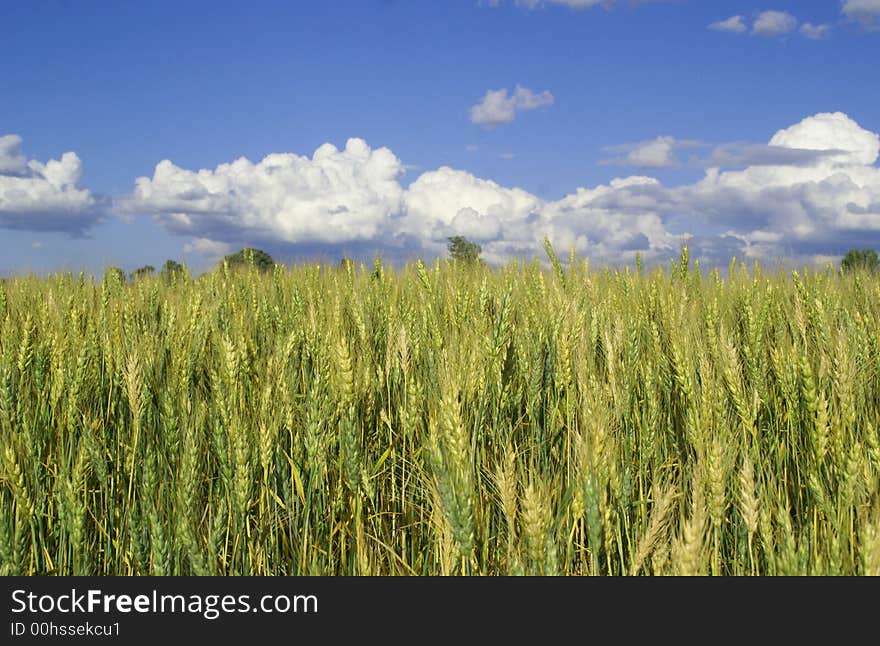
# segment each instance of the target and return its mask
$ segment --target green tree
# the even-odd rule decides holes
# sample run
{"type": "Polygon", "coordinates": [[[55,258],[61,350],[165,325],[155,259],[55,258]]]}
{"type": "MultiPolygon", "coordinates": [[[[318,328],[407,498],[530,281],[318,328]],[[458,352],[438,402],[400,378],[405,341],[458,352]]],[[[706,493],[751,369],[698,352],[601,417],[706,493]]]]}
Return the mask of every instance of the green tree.
{"type": "Polygon", "coordinates": [[[473,264],[480,261],[481,246],[468,240],[462,236],[453,236],[448,238],[448,250],[453,260],[467,264],[473,264]]]}
{"type": "Polygon", "coordinates": [[[130,276],[131,281],[133,282],[151,275],[155,273],[155,267],[151,265],[146,265],[133,271],[130,276]]]}
{"type": "Polygon", "coordinates": [[[877,252],[874,249],[867,248],[859,250],[855,249],[850,249],[841,261],[841,269],[844,273],[848,273],[859,270],[876,271],[880,262],[877,252]]]}
{"type": "Polygon", "coordinates": [[[349,257],[343,257],[339,262],[336,268],[347,272],[352,272],[356,269],[356,265],[353,259],[349,257]]]}
{"type": "Polygon", "coordinates": [[[185,266],[173,260],[168,259],[164,264],[160,274],[162,278],[168,281],[175,279],[180,279],[186,277],[187,271],[185,266]]]}
{"type": "Polygon", "coordinates": [[[228,255],[224,259],[230,268],[246,266],[253,267],[261,271],[269,271],[273,270],[275,266],[275,262],[269,254],[259,249],[246,247],[233,254],[228,255]]]}

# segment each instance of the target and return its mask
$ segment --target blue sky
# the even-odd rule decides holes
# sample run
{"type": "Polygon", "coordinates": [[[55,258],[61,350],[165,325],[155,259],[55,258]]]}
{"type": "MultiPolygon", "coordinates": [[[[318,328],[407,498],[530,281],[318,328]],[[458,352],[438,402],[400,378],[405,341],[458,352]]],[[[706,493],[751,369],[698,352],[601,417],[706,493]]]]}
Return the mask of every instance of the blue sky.
{"type": "Polygon", "coordinates": [[[392,260],[442,254],[447,235],[462,233],[480,242],[491,262],[540,254],[544,234],[560,246],[609,263],[641,256],[663,261],[687,243],[710,262],[725,264],[729,256],[824,262],[856,243],[880,244],[880,178],[874,149],[880,122],[876,61],[880,59],[880,1],[704,2],[697,0],[592,3],[588,0],[413,1],[112,3],[34,0],[0,5],[0,78],[4,79],[0,116],[0,228],[0,273],[160,265],[167,258],[184,259],[199,271],[244,244],[260,245],[284,260],[382,255],[392,260]],[[73,152],[55,173],[46,163],[73,152]],[[244,156],[251,166],[224,167],[244,156]],[[260,164],[272,152],[286,156],[260,164]],[[162,174],[156,165],[171,160],[162,174]]]}

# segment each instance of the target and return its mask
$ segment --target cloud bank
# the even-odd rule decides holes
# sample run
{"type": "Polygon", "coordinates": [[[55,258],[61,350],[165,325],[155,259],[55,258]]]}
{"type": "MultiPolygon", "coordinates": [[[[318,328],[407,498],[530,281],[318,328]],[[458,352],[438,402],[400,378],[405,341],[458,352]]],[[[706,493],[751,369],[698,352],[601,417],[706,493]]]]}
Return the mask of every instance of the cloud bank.
{"type": "MultiPolygon", "coordinates": [[[[222,249],[241,243],[287,244],[291,250],[318,245],[343,245],[364,250],[387,249],[405,255],[444,253],[447,235],[463,235],[482,244],[484,257],[491,262],[542,255],[541,243],[545,234],[562,250],[574,245],[577,252],[607,262],[630,260],[638,252],[647,260],[665,260],[686,243],[709,261],[725,264],[730,255],[766,260],[776,257],[809,258],[839,254],[850,247],[880,243],[880,169],[876,168],[880,138],[840,112],[816,114],[778,132],[766,143],[718,147],[703,178],[692,184],[670,187],[653,177],[639,175],[619,178],[593,188],[582,187],[558,200],[548,202],[518,187],[508,187],[447,166],[420,174],[405,190],[400,183],[404,165],[387,148],[372,149],[361,139],[350,139],[342,151],[326,143],[309,158],[290,154],[272,154],[255,164],[243,158],[210,170],[189,171],[166,160],[158,164],[152,178],[137,178],[135,190],[125,201],[126,212],[151,214],[170,231],[193,238],[192,251],[222,249]]],[[[655,155],[642,152],[648,161],[665,162],[664,150],[655,155]]]]}
{"type": "Polygon", "coordinates": [[[82,173],[82,164],[75,152],[65,152],[59,160],[50,160],[44,163],[34,160],[27,160],[22,151],[22,138],[15,134],[0,136],[0,228],[34,231],[55,231],[78,235],[82,234],[100,219],[102,200],[77,186],[82,173]]]}

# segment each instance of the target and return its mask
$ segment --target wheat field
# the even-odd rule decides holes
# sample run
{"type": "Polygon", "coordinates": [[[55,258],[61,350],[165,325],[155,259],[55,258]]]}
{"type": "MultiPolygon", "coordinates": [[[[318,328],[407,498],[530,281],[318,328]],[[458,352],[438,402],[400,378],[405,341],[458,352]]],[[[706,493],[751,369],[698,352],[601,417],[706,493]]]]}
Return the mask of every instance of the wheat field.
{"type": "Polygon", "coordinates": [[[859,575],[880,573],[880,280],[868,274],[842,275],[832,269],[764,273],[760,267],[732,264],[724,278],[680,258],[665,268],[594,271],[581,258],[560,262],[549,247],[551,269],[520,262],[496,269],[442,262],[404,267],[306,264],[265,273],[224,267],[194,279],[149,277],[127,285],[114,274],[101,280],[71,273],[0,281],[0,574],[193,575],[859,575]]]}

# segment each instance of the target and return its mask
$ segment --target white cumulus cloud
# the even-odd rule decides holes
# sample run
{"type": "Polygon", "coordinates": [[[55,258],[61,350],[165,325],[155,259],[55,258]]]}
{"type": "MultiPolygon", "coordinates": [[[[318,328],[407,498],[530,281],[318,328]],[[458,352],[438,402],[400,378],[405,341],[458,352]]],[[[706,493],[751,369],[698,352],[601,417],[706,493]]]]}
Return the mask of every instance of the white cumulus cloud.
{"type": "Polygon", "coordinates": [[[605,148],[610,152],[626,153],[622,156],[604,160],[599,163],[605,165],[624,165],[645,168],[669,168],[679,164],[674,152],[680,149],[700,147],[701,143],[697,141],[687,140],[678,140],[670,136],[661,136],[652,140],[605,148]]]}
{"type": "Polygon", "coordinates": [[[470,108],[470,119],[473,123],[488,128],[512,122],[518,112],[533,110],[543,106],[552,105],[555,100],[552,94],[548,91],[536,93],[517,84],[514,90],[510,95],[506,89],[489,90],[480,102],[470,108]]]}
{"type": "Polygon", "coordinates": [[[809,22],[805,22],[801,26],[799,30],[804,37],[814,40],[820,40],[826,38],[830,33],[832,28],[830,24],[814,24],[809,22]]]}
{"type": "Polygon", "coordinates": [[[687,237],[670,233],[663,221],[664,211],[672,205],[667,191],[658,180],[648,177],[634,176],[615,179],[606,185],[589,188],[581,188],[560,200],[548,203],[542,211],[535,238],[548,235],[555,246],[565,249],[574,246],[576,252],[608,261],[614,261],[630,258],[638,252],[647,260],[664,258],[674,253],[687,237]]]}
{"type": "Polygon", "coordinates": [[[757,35],[770,37],[782,35],[789,33],[797,29],[798,21],[794,16],[789,13],[782,11],[771,10],[761,12],[756,18],[752,27],[752,33],[757,35]]]}
{"type": "Polygon", "coordinates": [[[188,171],[165,159],[157,165],[152,178],[137,178],[134,194],[122,204],[125,211],[154,213],[171,231],[215,239],[230,230],[257,239],[268,238],[289,243],[321,243],[371,239],[384,233],[389,215],[399,213],[403,192],[398,180],[404,171],[402,163],[387,148],[371,149],[363,140],[351,138],[342,151],[331,144],[324,144],[315,151],[311,159],[293,154],[271,154],[255,164],[244,157],[211,170],[188,171]]]}
{"type": "Polygon", "coordinates": [[[720,226],[764,254],[824,253],[831,248],[838,249],[860,240],[867,242],[880,240],[880,170],[875,165],[880,147],[880,136],[864,129],[843,113],[823,113],[807,118],[795,125],[779,131],[771,138],[769,145],[775,147],[831,152],[820,156],[810,165],[771,165],[751,166],[739,171],[722,172],[718,169],[709,169],[705,177],[696,184],[671,190],[681,220],[704,218],[707,224],[720,226]]]}
{"type": "Polygon", "coordinates": [[[518,227],[531,215],[537,212],[543,203],[540,199],[520,188],[506,188],[493,181],[479,178],[467,172],[446,167],[442,167],[437,170],[424,173],[408,187],[405,198],[405,216],[400,223],[400,233],[416,235],[426,244],[441,242],[449,235],[463,235],[481,242],[507,237],[505,234],[518,227]]]}
{"type": "Polygon", "coordinates": [[[845,16],[851,20],[859,22],[866,28],[872,30],[880,29],[880,0],[844,0],[842,7],[842,11],[845,16]]]}
{"type": "Polygon", "coordinates": [[[82,171],[82,162],[74,152],[66,152],[57,160],[50,160],[44,163],[34,160],[26,160],[21,149],[22,139],[17,135],[0,136],[0,228],[40,231],[59,231],[76,235],[82,233],[100,218],[100,200],[89,191],[78,187],[82,171]]]}
{"type": "Polygon", "coordinates": [[[736,33],[740,33],[744,32],[748,29],[745,23],[742,15],[734,15],[724,20],[712,23],[707,28],[718,31],[722,31],[736,33]]]}
{"type": "Polygon", "coordinates": [[[843,112],[823,113],[806,118],[797,124],[779,131],[770,140],[770,145],[811,150],[837,150],[841,152],[829,161],[833,164],[860,165],[868,166],[874,164],[880,152],[880,136],[876,133],[865,130],[843,112]]]}
{"type": "MultiPolygon", "coordinates": [[[[817,24],[810,22],[805,22],[799,26],[799,21],[794,15],[783,11],[770,10],[758,13],[752,22],[751,34],[766,37],[773,37],[784,36],[797,30],[803,37],[814,40],[821,40],[827,38],[832,30],[832,25],[827,23],[817,24]]],[[[725,19],[708,25],[708,29],[736,33],[744,33],[750,29],[743,15],[735,15],[725,19]]]]}

